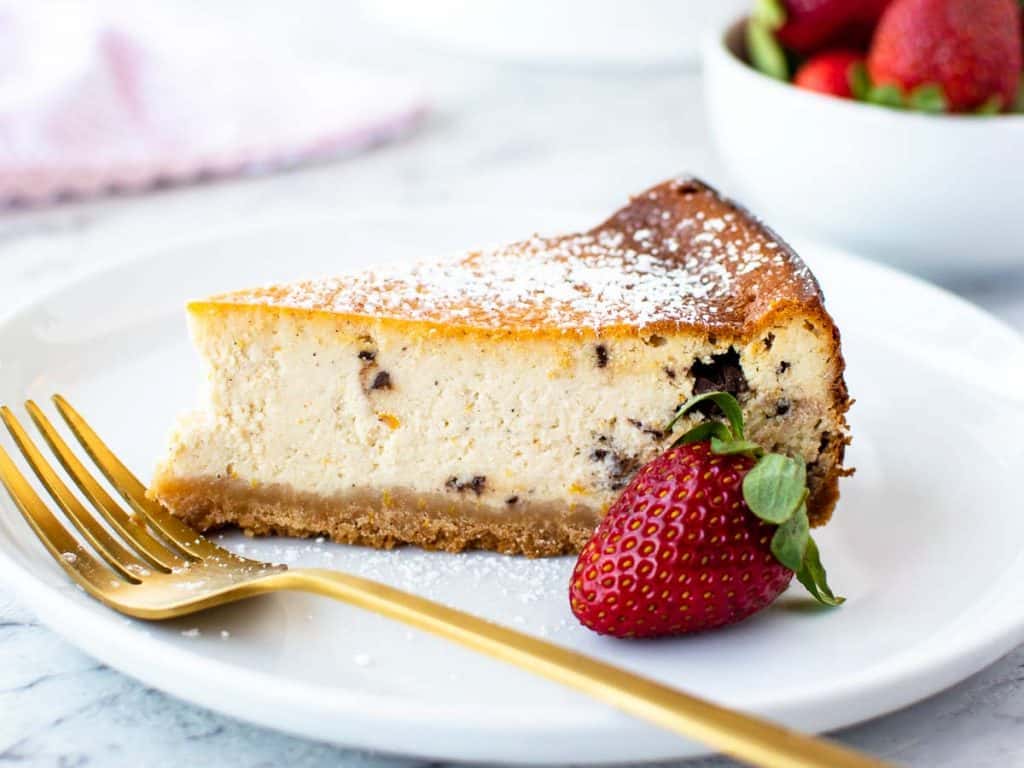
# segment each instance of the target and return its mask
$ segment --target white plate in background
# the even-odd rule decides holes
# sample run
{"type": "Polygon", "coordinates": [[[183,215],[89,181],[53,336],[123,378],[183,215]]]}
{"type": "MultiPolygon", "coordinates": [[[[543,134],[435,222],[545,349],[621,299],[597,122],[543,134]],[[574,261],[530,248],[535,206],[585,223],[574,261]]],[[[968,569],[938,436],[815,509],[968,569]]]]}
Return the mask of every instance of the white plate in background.
{"type": "MultiPolygon", "coordinates": [[[[532,561],[489,554],[453,555],[406,550],[384,552],[306,541],[225,536],[227,546],[244,547],[247,555],[305,565],[336,567],[376,578],[534,633],[724,703],[814,731],[838,728],[891,711],[940,690],[985,666],[1024,639],[1024,527],[1015,480],[1024,459],[1024,347],[1017,335],[980,311],[926,284],[811,243],[800,248],[818,273],[843,336],[853,408],[850,462],[859,472],[845,483],[835,519],[818,537],[833,585],[849,599],[838,611],[811,610],[797,588],[755,618],[725,631],[658,642],[623,642],[597,637],[575,624],[565,592],[572,559],[532,561]]],[[[49,559],[6,497],[0,499],[0,574],[45,623],[97,658],[163,691],[251,722],[341,744],[442,760],[602,763],[680,758],[703,749],[546,681],[353,608],[309,595],[277,595],[160,625],[125,619],[83,596],[49,559]]],[[[146,477],[175,413],[193,403],[199,371],[184,328],[184,299],[265,280],[334,273],[366,261],[450,250],[580,222],[564,215],[452,207],[415,215],[372,212],[243,225],[173,243],[35,301],[0,323],[0,403],[64,393],[139,473],[146,477]]]]}
{"type": "Polygon", "coordinates": [[[718,26],[750,6],[747,0],[648,0],[639,4],[630,0],[491,0],[482,3],[471,0],[434,0],[428,4],[416,0],[361,0],[366,15],[406,35],[472,54],[530,62],[554,62],[578,66],[597,65],[627,67],[696,61],[701,33],[718,26]]]}

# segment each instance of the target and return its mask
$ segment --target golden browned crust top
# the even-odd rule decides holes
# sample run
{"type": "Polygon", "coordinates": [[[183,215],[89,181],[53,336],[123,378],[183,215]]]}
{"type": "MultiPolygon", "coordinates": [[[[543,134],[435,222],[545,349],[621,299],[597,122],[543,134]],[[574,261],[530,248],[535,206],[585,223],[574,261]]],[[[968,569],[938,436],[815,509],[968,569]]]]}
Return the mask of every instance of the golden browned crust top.
{"type": "Polygon", "coordinates": [[[523,333],[564,332],[603,333],[690,329],[744,335],[768,315],[779,312],[824,315],[820,291],[812,274],[790,247],[751,215],[696,178],[681,178],[664,182],[639,195],[597,227],[583,233],[554,237],[536,237],[492,250],[471,252],[454,258],[382,267],[336,278],[257,288],[220,295],[189,305],[193,311],[217,311],[245,307],[280,312],[380,319],[451,329],[523,333]]]}

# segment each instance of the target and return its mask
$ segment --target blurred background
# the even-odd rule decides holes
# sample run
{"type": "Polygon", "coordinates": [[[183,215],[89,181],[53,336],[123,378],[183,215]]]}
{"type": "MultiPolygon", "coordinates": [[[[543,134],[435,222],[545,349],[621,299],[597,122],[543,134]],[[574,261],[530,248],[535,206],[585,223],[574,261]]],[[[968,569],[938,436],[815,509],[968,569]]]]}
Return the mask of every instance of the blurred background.
{"type": "MultiPolygon", "coordinates": [[[[738,2],[651,2],[652,14],[633,12],[625,2],[505,3],[298,0],[290,3],[184,2],[145,5],[126,3],[3,3],[5,35],[18,37],[0,76],[0,105],[8,123],[19,110],[38,108],[32,100],[49,105],[89,86],[81,82],[108,66],[96,51],[112,28],[140,47],[171,80],[182,65],[202,70],[200,79],[181,78],[180,92],[134,84],[153,103],[142,107],[151,112],[175,112],[179,122],[165,146],[183,138],[184,124],[199,122],[210,132],[221,132],[235,120],[231,107],[295,123],[296,116],[281,116],[274,101],[294,97],[288,86],[307,95],[305,117],[328,122],[351,83],[331,83],[352,70],[394,76],[392,88],[402,90],[392,111],[426,107],[430,113],[402,142],[328,166],[329,152],[316,155],[321,164],[290,176],[256,182],[246,190],[209,190],[212,198],[268,198],[271,186],[328,204],[407,204],[485,199],[523,205],[612,206],[641,186],[687,168],[710,175],[712,168],[696,70],[700,30],[741,7],[738,2]],[[235,94],[219,103],[206,97],[210,81],[235,68],[235,94]],[[281,81],[267,94],[266,82],[249,76],[252,65],[281,81]],[[185,109],[192,105],[219,113],[219,118],[185,109]]],[[[108,114],[117,94],[63,103],[64,134],[92,130],[97,154],[138,140],[137,130],[149,131],[148,115],[108,114]]],[[[378,120],[378,105],[354,100],[340,121],[378,120]]],[[[231,125],[240,143],[264,141],[264,126],[251,118],[249,124],[231,125]]],[[[294,147],[282,151],[285,167],[307,159],[294,147]]],[[[53,156],[70,148],[53,142],[53,156]]],[[[178,148],[187,153],[194,149],[184,141],[178,148]]],[[[210,136],[189,137],[201,144],[210,136]]]]}
{"type": "MultiPolygon", "coordinates": [[[[784,87],[739,63],[722,42],[730,24],[750,9],[747,0],[649,0],[639,5],[616,0],[506,1],[292,0],[289,4],[197,1],[155,3],[0,1],[0,230],[8,247],[0,250],[0,263],[8,276],[28,268],[41,286],[46,248],[59,250],[79,237],[102,240],[104,253],[212,221],[297,209],[478,204],[604,214],[647,185],[682,171],[698,174],[761,214],[785,236],[830,242],[939,280],[1021,325],[1024,311],[1018,310],[1024,194],[1004,177],[1020,174],[999,153],[1024,141],[1024,116],[1008,115],[977,122],[999,125],[997,142],[961,118],[913,115],[848,103],[784,87]],[[66,236],[46,247],[20,236],[58,229],[66,236]]],[[[61,278],[90,264],[58,264],[61,278]]]]}
{"type": "MultiPolygon", "coordinates": [[[[1017,171],[1000,158],[1001,143],[973,137],[918,134],[875,109],[793,91],[722,57],[726,27],[749,9],[746,0],[649,0],[639,5],[618,0],[491,1],[293,0],[287,4],[186,0],[162,3],[22,1],[0,3],[0,237],[0,267],[9,279],[28,269],[33,289],[45,287],[47,251],[61,280],[92,265],[60,258],[78,239],[99,240],[104,255],[214,221],[305,208],[480,204],[518,208],[535,207],[603,215],[633,193],[677,172],[692,172],[734,195],[790,238],[810,235],[916,271],[965,294],[1021,325],[1024,309],[1018,309],[1024,193],[999,177],[966,178],[950,159],[971,154],[962,164],[1017,171]],[[716,93],[708,95],[702,72],[702,45],[713,69],[716,93]],[[897,166],[918,148],[911,174],[897,166]],[[57,231],[64,235],[41,245],[35,235],[57,231]],[[959,217],[942,207],[977,207],[959,217]],[[980,159],[966,149],[984,147],[980,159]]],[[[1024,116],[999,116],[1002,132],[1019,150],[1024,138],[1024,116]]]]}

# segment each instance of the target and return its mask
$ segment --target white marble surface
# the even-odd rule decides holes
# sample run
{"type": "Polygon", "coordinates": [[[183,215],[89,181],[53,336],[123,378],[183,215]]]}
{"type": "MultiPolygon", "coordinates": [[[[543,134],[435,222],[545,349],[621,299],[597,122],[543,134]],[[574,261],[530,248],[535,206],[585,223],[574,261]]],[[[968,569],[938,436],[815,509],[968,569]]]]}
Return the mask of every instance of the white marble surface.
{"type": "MultiPolygon", "coordinates": [[[[148,196],[65,206],[50,210],[9,212],[0,216],[0,312],[98,266],[103,253],[124,253],[126,243],[146,244],[234,216],[258,217],[311,207],[339,208],[479,203],[602,211],[619,202],[624,194],[685,168],[729,189],[710,148],[702,114],[699,74],[683,70],[617,72],[526,67],[456,58],[363,28],[355,11],[305,0],[290,3],[287,17],[235,3],[222,5],[219,12],[237,21],[244,6],[249,33],[298,42],[296,48],[323,61],[367,61],[385,69],[416,72],[435,93],[436,112],[421,132],[406,142],[351,159],[274,176],[162,192],[148,196]]],[[[0,765],[49,766],[359,766],[412,765],[406,761],[343,750],[254,728],[170,699],[96,663],[36,623],[31,610],[0,584],[0,765]]],[[[1024,766],[1024,647],[950,691],[909,709],[838,734],[843,741],[912,766],[1024,766]]],[[[983,277],[953,287],[1020,328],[1024,326],[1024,272],[983,277]]],[[[696,766],[725,766],[729,762],[718,758],[689,763],[696,766]]]]}

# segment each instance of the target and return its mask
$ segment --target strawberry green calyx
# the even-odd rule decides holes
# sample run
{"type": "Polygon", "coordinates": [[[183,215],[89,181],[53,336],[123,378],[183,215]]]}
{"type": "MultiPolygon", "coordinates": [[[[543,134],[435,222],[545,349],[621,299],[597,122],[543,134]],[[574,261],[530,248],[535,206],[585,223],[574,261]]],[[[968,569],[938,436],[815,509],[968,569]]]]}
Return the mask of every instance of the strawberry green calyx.
{"type": "Polygon", "coordinates": [[[787,19],[787,14],[781,0],[755,0],[752,17],[763,23],[770,29],[777,29],[785,24],[787,19]]]}
{"type": "Polygon", "coordinates": [[[744,436],[742,411],[735,397],[725,392],[710,392],[693,397],[681,406],[666,428],[666,433],[670,433],[680,419],[697,405],[707,402],[714,403],[724,415],[727,423],[719,421],[707,421],[692,428],[674,442],[673,446],[709,440],[712,453],[720,455],[745,454],[757,461],[743,479],[742,489],[744,500],[755,516],[777,526],[771,542],[771,551],[780,563],[794,572],[797,578],[814,598],[826,606],[838,606],[845,598],[835,596],[829,587],[817,547],[811,536],[806,504],[808,494],[805,463],[801,457],[794,458],[777,453],[769,453],[744,436]]]}
{"type": "MultiPolygon", "coordinates": [[[[925,83],[911,90],[907,97],[907,105],[911,110],[936,114],[941,114],[949,111],[949,103],[942,86],[936,83],[925,83]]],[[[996,111],[1001,110],[1001,101],[999,101],[996,111]]]]}
{"type": "MultiPolygon", "coordinates": [[[[923,83],[905,94],[901,88],[892,83],[876,84],[872,83],[867,67],[863,62],[850,67],[849,80],[851,91],[855,100],[882,106],[934,114],[941,114],[949,112],[949,101],[942,86],[937,83],[923,83]]],[[[1001,109],[1001,101],[995,105],[995,113],[1001,109]]]]}
{"type": "Polygon", "coordinates": [[[729,422],[728,426],[719,422],[705,422],[686,433],[675,442],[673,446],[706,440],[713,436],[724,440],[729,439],[744,440],[742,410],[734,397],[726,392],[709,392],[693,397],[681,406],[664,430],[666,434],[670,433],[681,418],[696,406],[709,401],[717,405],[729,422]]]}
{"type": "Polygon", "coordinates": [[[1003,109],[1003,100],[1001,96],[997,94],[987,99],[974,110],[974,115],[990,115],[999,114],[1003,109]]]}
{"type": "Polygon", "coordinates": [[[850,67],[848,75],[851,91],[855,100],[862,101],[866,101],[872,89],[872,85],[865,62],[859,62],[850,67]]]}
{"type": "Polygon", "coordinates": [[[784,50],[775,37],[774,31],[786,22],[786,14],[780,0],[756,0],[754,10],[746,24],[745,32],[747,52],[751,63],[757,71],[779,80],[788,81],[790,76],[789,63],[784,50]]]}

